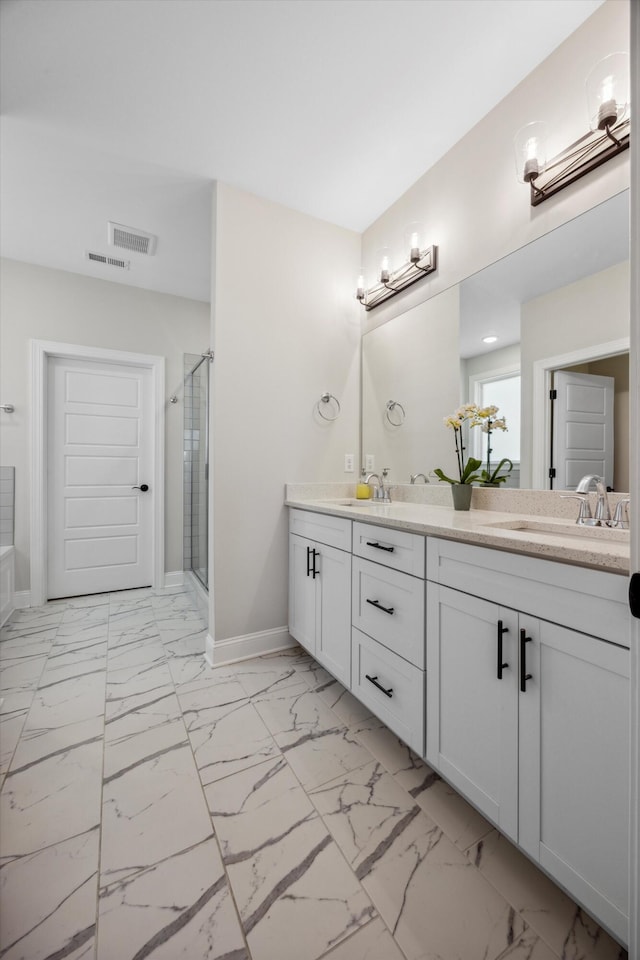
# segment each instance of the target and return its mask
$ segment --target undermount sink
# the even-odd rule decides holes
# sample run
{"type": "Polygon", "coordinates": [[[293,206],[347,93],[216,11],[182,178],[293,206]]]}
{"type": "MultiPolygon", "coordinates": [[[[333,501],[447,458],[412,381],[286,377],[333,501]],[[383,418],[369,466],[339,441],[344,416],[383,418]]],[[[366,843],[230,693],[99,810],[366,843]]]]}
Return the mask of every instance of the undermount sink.
{"type": "Polygon", "coordinates": [[[564,538],[588,539],[602,541],[628,543],[630,539],[629,529],[590,526],[547,519],[515,519],[513,520],[483,524],[487,527],[523,534],[538,533],[547,536],[554,536],[564,538]]]}

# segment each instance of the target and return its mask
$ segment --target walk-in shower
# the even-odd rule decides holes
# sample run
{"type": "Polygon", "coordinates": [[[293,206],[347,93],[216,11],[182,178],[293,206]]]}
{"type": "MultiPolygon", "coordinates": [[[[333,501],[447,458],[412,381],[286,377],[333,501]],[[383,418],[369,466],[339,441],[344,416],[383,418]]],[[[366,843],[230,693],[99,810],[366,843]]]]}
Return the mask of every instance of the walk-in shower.
{"type": "Polygon", "coordinates": [[[184,443],[183,449],[184,471],[184,570],[193,572],[204,588],[208,589],[209,583],[208,558],[208,496],[209,474],[209,436],[208,423],[210,371],[212,356],[211,351],[201,355],[185,355],[184,370],[184,443]]]}

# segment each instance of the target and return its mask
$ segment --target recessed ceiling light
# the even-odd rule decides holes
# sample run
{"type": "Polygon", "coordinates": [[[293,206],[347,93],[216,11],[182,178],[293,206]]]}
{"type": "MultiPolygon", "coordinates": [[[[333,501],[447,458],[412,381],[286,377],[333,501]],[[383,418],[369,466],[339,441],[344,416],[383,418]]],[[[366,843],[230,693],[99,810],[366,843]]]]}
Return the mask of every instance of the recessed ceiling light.
{"type": "Polygon", "coordinates": [[[498,337],[494,335],[489,335],[482,338],[482,342],[488,344],[495,343],[498,339],[498,337]]]}

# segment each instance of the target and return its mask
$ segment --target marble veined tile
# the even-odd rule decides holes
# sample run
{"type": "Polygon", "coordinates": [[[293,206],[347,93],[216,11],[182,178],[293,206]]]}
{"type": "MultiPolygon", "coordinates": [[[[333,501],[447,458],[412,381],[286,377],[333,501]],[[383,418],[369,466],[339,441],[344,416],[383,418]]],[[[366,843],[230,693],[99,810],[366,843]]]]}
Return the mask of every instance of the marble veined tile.
{"type": "Polygon", "coordinates": [[[425,765],[424,774],[420,782],[409,788],[409,793],[430,818],[435,821],[454,842],[458,848],[464,851],[471,845],[493,830],[493,826],[456,791],[443,780],[429,767],[425,765]]]}
{"type": "Polygon", "coordinates": [[[20,633],[6,633],[0,641],[0,667],[4,669],[9,663],[24,659],[48,655],[51,650],[58,627],[43,630],[27,635],[20,633]]]}
{"type": "Polygon", "coordinates": [[[32,695],[29,691],[24,693],[12,694],[3,696],[0,706],[0,786],[1,786],[19,740],[32,700],[32,695]]]}
{"type": "Polygon", "coordinates": [[[106,677],[106,672],[104,668],[89,666],[82,674],[69,676],[66,668],[50,670],[48,663],[34,695],[28,727],[55,727],[81,720],[104,715],[104,704],[106,677]]]}
{"type": "Polygon", "coordinates": [[[622,960],[627,957],[626,951],[583,911],[513,845],[494,829],[467,852],[480,871],[516,908],[526,921],[562,960],[622,960]]]}
{"type": "Polygon", "coordinates": [[[315,687],[315,691],[345,725],[350,726],[372,717],[370,710],[358,700],[335,679],[330,676],[327,681],[315,687]]]}
{"type": "Polygon", "coordinates": [[[524,931],[524,923],[514,910],[464,855],[425,814],[420,811],[399,828],[386,846],[381,846],[358,866],[358,875],[378,911],[408,960],[437,960],[455,958],[467,960],[496,960],[524,931]]]}
{"type": "Polygon", "coordinates": [[[381,762],[388,772],[395,776],[399,783],[409,792],[424,782],[425,777],[429,777],[433,773],[418,755],[377,718],[373,717],[352,724],[351,729],[357,740],[365,746],[375,758],[381,762]]]}
{"type": "Polygon", "coordinates": [[[143,638],[152,636],[159,637],[159,633],[153,611],[149,603],[143,607],[137,605],[132,608],[129,604],[123,609],[117,607],[111,609],[108,625],[108,631],[110,646],[116,643],[119,637],[139,637],[143,638]]]}
{"type": "Polygon", "coordinates": [[[211,823],[183,722],[179,719],[109,743],[105,744],[103,806],[103,830],[101,854],[102,873],[112,880],[118,880],[132,870],[157,862],[207,838],[211,833],[211,823]]]}
{"type": "Polygon", "coordinates": [[[181,591],[180,593],[156,595],[151,597],[150,601],[155,614],[160,617],[162,617],[167,610],[171,614],[175,612],[194,609],[194,603],[190,595],[181,591]]]}
{"type": "Polygon", "coordinates": [[[310,797],[355,873],[366,875],[393,842],[420,814],[420,809],[406,792],[377,761],[372,761],[366,765],[312,791],[310,797]]]}
{"type": "Polygon", "coordinates": [[[119,669],[129,667],[135,668],[164,663],[166,659],[165,652],[159,637],[154,628],[147,632],[146,631],[125,634],[109,639],[107,668],[110,674],[119,669]]]}
{"type": "Polygon", "coordinates": [[[500,957],[499,960],[560,960],[557,956],[542,939],[536,933],[533,929],[527,928],[523,934],[514,941],[500,957]]]}
{"type": "Polygon", "coordinates": [[[125,603],[132,603],[139,600],[149,600],[154,594],[153,588],[149,587],[142,587],[112,592],[108,595],[110,606],[116,606],[125,603]]]}
{"type": "Polygon", "coordinates": [[[173,684],[168,684],[149,691],[122,697],[110,695],[106,705],[105,742],[121,741],[128,737],[168,723],[180,718],[181,713],[173,684]]]}
{"type": "Polygon", "coordinates": [[[40,736],[19,743],[0,795],[0,853],[4,862],[35,853],[43,848],[87,831],[99,823],[102,782],[102,748],[101,737],[91,736],[71,746],[59,741],[56,731],[48,731],[40,736]]]}
{"type": "Polygon", "coordinates": [[[204,655],[204,651],[196,654],[190,654],[180,657],[169,657],[167,661],[168,665],[174,684],[179,688],[186,684],[205,680],[211,669],[204,655]]]}
{"type": "Polygon", "coordinates": [[[35,689],[46,664],[47,657],[45,655],[32,658],[24,658],[3,663],[0,672],[0,691],[4,694],[16,693],[35,689]]]}
{"type": "Polygon", "coordinates": [[[303,786],[310,789],[364,765],[371,760],[371,755],[356,739],[349,730],[315,692],[307,690],[292,696],[253,702],[303,786]]]}
{"type": "Polygon", "coordinates": [[[243,689],[237,681],[230,681],[189,690],[177,689],[183,715],[202,782],[206,784],[260,763],[267,758],[279,755],[279,750],[271,735],[253,706],[247,699],[243,689]]]}
{"type": "Polygon", "coordinates": [[[63,607],[57,608],[52,605],[33,607],[14,610],[9,620],[2,628],[2,635],[24,633],[29,634],[34,632],[58,627],[62,621],[65,611],[63,607]]]}
{"type": "MultiPolygon", "coordinates": [[[[234,669],[247,694],[252,697],[263,697],[267,694],[274,693],[289,687],[300,686],[304,680],[303,673],[298,672],[297,665],[302,662],[306,665],[306,659],[302,657],[300,648],[293,648],[292,654],[280,653],[256,658],[235,664],[234,669]]],[[[304,683],[307,688],[310,684],[304,683]]]]}
{"type": "Polygon", "coordinates": [[[166,644],[181,640],[187,640],[197,635],[206,634],[207,625],[196,611],[183,610],[177,611],[173,617],[168,617],[165,612],[162,616],[156,616],[156,621],[162,641],[166,644]]]}
{"type": "Polygon", "coordinates": [[[375,915],[371,904],[334,844],[323,823],[283,759],[274,759],[207,786],[206,792],[231,884],[253,960],[316,960],[375,915]]]}
{"type": "Polygon", "coordinates": [[[99,826],[56,843],[48,844],[38,851],[20,856],[5,864],[0,871],[0,954],[4,960],[45,960],[56,957],[72,960],[93,960],[95,941],[99,826]]]}
{"type": "Polygon", "coordinates": [[[323,957],[322,960],[405,960],[404,956],[380,918],[376,917],[359,929],[347,939],[342,942],[323,957]]]}
{"type": "Polygon", "coordinates": [[[88,605],[72,606],[68,605],[63,614],[61,625],[63,629],[63,636],[71,636],[74,628],[78,630],[83,630],[101,625],[106,626],[109,616],[109,606],[105,604],[86,606],[88,605]]]}
{"type": "Polygon", "coordinates": [[[156,960],[194,960],[205,957],[209,960],[249,960],[240,924],[229,889],[219,852],[214,839],[210,837],[140,869],[124,873],[117,879],[103,878],[99,907],[99,936],[97,960],[127,960],[151,956],[156,960]]]}

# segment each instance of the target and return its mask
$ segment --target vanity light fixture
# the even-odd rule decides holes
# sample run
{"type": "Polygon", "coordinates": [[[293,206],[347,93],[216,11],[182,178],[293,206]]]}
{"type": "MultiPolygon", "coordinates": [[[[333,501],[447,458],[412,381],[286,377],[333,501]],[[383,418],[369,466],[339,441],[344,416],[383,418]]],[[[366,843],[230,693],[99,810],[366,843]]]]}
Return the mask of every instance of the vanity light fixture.
{"type": "Polygon", "coordinates": [[[409,260],[396,270],[392,270],[388,247],[379,252],[379,269],[377,282],[369,289],[365,289],[364,276],[358,278],[356,297],[368,311],[386,301],[437,269],[437,247],[432,245],[423,249],[420,244],[421,234],[421,224],[413,223],[408,226],[406,240],[409,251],[409,260]]]}
{"type": "Polygon", "coordinates": [[[627,53],[613,53],[597,63],[586,79],[586,88],[590,131],[547,162],[546,157],[546,125],[539,121],[528,124],[516,133],[514,141],[517,176],[520,181],[530,184],[531,205],[536,206],[629,147],[630,117],[629,86],[629,58],[627,53]]]}

